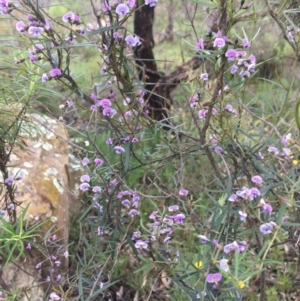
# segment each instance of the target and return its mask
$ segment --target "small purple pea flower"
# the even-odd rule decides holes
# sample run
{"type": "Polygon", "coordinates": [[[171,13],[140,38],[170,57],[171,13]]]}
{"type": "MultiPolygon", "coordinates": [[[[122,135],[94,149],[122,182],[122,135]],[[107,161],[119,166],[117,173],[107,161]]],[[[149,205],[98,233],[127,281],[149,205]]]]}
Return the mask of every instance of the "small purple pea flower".
{"type": "Polygon", "coordinates": [[[7,177],[9,178],[6,178],[4,182],[5,182],[6,185],[11,186],[13,183],[13,178],[11,177],[7,177]]]}
{"type": "Polygon", "coordinates": [[[61,76],[62,72],[59,68],[55,68],[49,71],[49,75],[53,78],[55,78],[61,76]]]}
{"type": "Polygon", "coordinates": [[[276,147],[270,146],[269,145],[268,152],[273,153],[275,154],[273,155],[278,155],[279,153],[279,151],[276,147]]]}
{"type": "Polygon", "coordinates": [[[135,244],[135,247],[138,249],[146,249],[148,247],[148,243],[144,241],[140,240],[137,240],[135,244]]]}
{"type": "Polygon", "coordinates": [[[155,3],[159,0],[145,0],[145,4],[151,6],[149,7],[153,7],[157,4],[155,3]]]}
{"type": "Polygon", "coordinates": [[[173,205],[168,207],[169,212],[173,212],[179,210],[179,206],[177,205],[173,205]]]}
{"type": "Polygon", "coordinates": [[[90,176],[88,175],[83,175],[82,177],[81,175],[80,181],[83,182],[89,182],[90,180],[90,176]]]}
{"type": "Polygon", "coordinates": [[[112,117],[116,114],[116,110],[110,107],[105,107],[103,110],[102,114],[104,115],[102,116],[112,117]]]}
{"type": "Polygon", "coordinates": [[[271,221],[271,222],[263,224],[260,227],[260,231],[263,232],[261,233],[265,235],[267,234],[271,234],[273,229],[273,228],[277,226],[276,223],[271,221]]]}
{"type": "Polygon", "coordinates": [[[94,162],[95,166],[100,166],[105,162],[103,160],[99,158],[95,158],[94,162]]]}
{"type": "Polygon", "coordinates": [[[28,33],[32,35],[33,37],[37,37],[45,30],[42,27],[30,26],[28,29],[28,33]]]}
{"type": "Polygon", "coordinates": [[[239,211],[238,213],[240,217],[241,222],[242,221],[245,221],[247,217],[247,213],[242,211],[239,211]]]}
{"type": "Polygon", "coordinates": [[[263,180],[262,179],[259,175],[256,175],[252,177],[251,180],[253,183],[258,184],[262,184],[263,180]]]}
{"type": "Polygon", "coordinates": [[[102,189],[100,186],[94,186],[92,189],[93,192],[95,193],[99,193],[103,190],[102,189]]]}
{"type": "Polygon", "coordinates": [[[90,162],[90,160],[86,157],[82,159],[82,164],[83,166],[87,166],[90,162]]]}
{"type": "Polygon", "coordinates": [[[220,260],[219,265],[220,263],[220,267],[224,272],[228,272],[229,271],[229,267],[228,262],[230,260],[226,259],[224,259],[224,258],[220,260]]]}
{"type": "Polygon", "coordinates": [[[211,283],[216,283],[220,281],[221,281],[222,277],[223,276],[219,273],[211,273],[207,275],[206,278],[206,282],[211,283]]]}
{"type": "Polygon", "coordinates": [[[129,13],[129,7],[125,4],[121,3],[123,4],[118,4],[118,6],[116,8],[116,14],[121,15],[119,16],[123,16],[129,13]]]}
{"type": "Polygon", "coordinates": [[[244,37],[243,42],[243,48],[250,48],[251,46],[251,45],[246,37],[245,39],[244,37]]]}
{"type": "Polygon", "coordinates": [[[179,190],[179,195],[183,196],[187,196],[189,192],[189,191],[183,188],[179,190]]]}
{"type": "Polygon", "coordinates": [[[89,189],[90,185],[90,184],[85,182],[85,183],[80,184],[79,189],[83,191],[87,191],[89,189]]]}
{"type": "Polygon", "coordinates": [[[26,26],[24,22],[23,21],[19,21],[16,23],[16,27],[17,31],[21,33],[25,31],[26,26]]]}
{"type": "Polygon", "coordinates": [[[201,242],[205,244],[206,243],[210,241],[205,235],[198,235],[199,239],[200,237],[201,242]]]}
{"type": "Polygon", "coordinates": [[[226,51],[225,56],[227,57],[228,61],[234,61],[238,54],[236,50],[234,49],[230,49],[226,51]]]}
{"type": "Polygon", "coordinates": [[[113,143],[113,139],[112,138],[108,138],[106,141],[107,146],[108,145],[112,145],[113,143]]]}
{"type": "Polygon", "coordinates": [[[128,46],[133,47],[137,46],[141,44],[139,37],[137,36],[128,35],[127,37],[126,35],[125,41],[128,46]]]}
{"type": "Polygon", "coordinates": [[[121,154],[125,152],[125,149],[123,147],[119,146],[116,146],[114,147],[116,154],[121,154]]]}
{"type": "Polygon", "coordinates": [[[200,38],[196,47],[197,50],[204,49],[204,41],[202,37],[201,40],[200,38]]]}
{"type": "Polygon", "coordinates": [[[233,64],[230,69],[230,73],[233,74],[235,74],[237,72],[238,68],[235,64],[233,64]]]}

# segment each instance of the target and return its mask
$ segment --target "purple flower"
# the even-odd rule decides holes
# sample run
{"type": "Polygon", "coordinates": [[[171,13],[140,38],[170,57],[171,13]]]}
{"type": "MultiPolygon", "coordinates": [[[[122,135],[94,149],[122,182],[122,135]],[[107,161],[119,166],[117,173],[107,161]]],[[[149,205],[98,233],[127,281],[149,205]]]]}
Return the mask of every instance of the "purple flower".
{"type": "Polygon", "coordinates": [[[183,214],[178,214],[176,215],[175,215],[171,217],[175,223],[179,224],[183,224],[184,223],[185,215],[183,214]]]}
{"type": "Polygon", "coordinates": [[[81,175],[80,181],[83,182],[89,182],[90,180],[90,176],[88,175],[83,175],[82,177],[81,175]]]}
{"type": "Polygon", "coordinates": [[[221,48],[225,46],[225,40],[222,38],[216,38],[214,41],[213,46],[216,47],[221,48]]]}
{"type": "Polygon", "coordinates": [[[59,267],[61,264],[62,263],[58,260],[54,262],[57,267],[59,267]]]}
{"type": "Polygon", "coordinates": [[[130,201],[127,199],[126,199],[121,202],[124,207],[129,207],[130,205],[130,201]]]}
{"type": "Polygon", "coordinates": [[[144,241],[140,240],[137,240],[135,244],[135,247],[138,249],[146,249],[148,247],[148,243],[144,241]]]}
{"type": "Polygon", "coordinates": [[[206,236],[202,235],[198,235],[199,239],[200,237],[201,242],[205,244],[206,243],[210,241],[206,236]]]}
{"type": "Polygon", "coordinates": [[[279,150],[275,147],[269,146],[268,151],[268,152],[273,153],[276,155],[280,154],[279,153],[279,150]]]}
{"type": "Polygon", "coordinates": [[[128,212],[129,216],[133,217],[139,214],[138,210],[134,209],[132,209],[128,212]]]}
{"type": "Polygon", "coordinates": [[[243,48],[250,48],[251,46],[251,45],[246,37],[245,39],[244,37],[243,42],[243,48]]]}
{"type": "Polygon", "coordinates": [[[237,200],[237,195],[236,194],[232,194],[228,199],[228,201],[232,202],[236,202],[237,200]]]}
{"type": "Polygon", "coordinates": [[[226,51],[225,55],[228,59],[228,61],[234,61],[238,54],[236,50],[234,49],[230,49],[226,51]]]}
{"type": "Polygon", "coordinates": [[[256,64],[256,58],[252,53],[248,58],[248,60],[250,63],[251,64],[256,64]]]}
{"type": "Polygon", "coordinates": [[[102,114],[105,116],[109,117],[113,117],[116,113],[116,110],[110,107],[105,107],[103,110],[102,114]]]}
{"type": "Polygon", "coordinates": [[[237,242],[235,241],[232,243],[224,246],[223,250],[225,253],[229,253],[236,250],[236,251],[240,252],[239,246],[237,242]]]}
{"type": "Polygon", "coordinates": [[[214,152],[219,155],[221,156],[222,155],[227,153],[226,150],[225,152],[221,146],[217,146],[214,148],[214,152]]]}
{"type": "Polygon", "coordinates": [[[285,146],[287,146],[289,142],[291,139],[291,133],[288,134],[283,136],[281,140],[281,143],[285,146]]]}
{"type": "Polygon", "coordinates": [[[137,143],[138,141],[139,140],[135,137],[130,141],[133,143],[137,143]]]}
{"type": "Polygon", "coordinates": [[[201,109],[200,111],[199,109],[198,116],[200,119],[201,119],[206,117],[207,111],[206,109],[201,109]]]}
{"type": "Polygon", "coordinates": [[[51,70],[50,69],[49,73],[52,78],[54,78],[59,77],[62,73],[62,72],[59,68],[55,68],[51,70]]]}
{"type": "Polygon", "coordinates": [[[69,255],[68,251],[65,251],[63,255],[66,259],[67,257],[68,259],[69,255]]]}
{"type": "Polygon", "coordinates": [[[105,0],[104,3],[104,5],[102,9],[103,12],[106,12],[111,10],[111,8],[107,0],[105,0]]]}
{"type": "Polygon", "coordinates": [[[137,36],[128,35],[127,37],[126,35],[125,41],[127,45],[133,47],[137,46],[141,44],[139,37],[137,36]]]}
{"type": "Polygon", "coordinates": [[[252,177],[251,180],[253,183],[258,184],[262,184],[263,180],[262,179],[259,175],[256,175],[252,177]]]}
{"type": "Polygon", "coordinates": [[[271,234],[273,229],[273,228],[277,226],[276,223],[272,222],[267,223],[263,224],[260,226],[260,230],[264,235],[268,234],[271,234]]]}
{"type": "Polygon", "coordinates": [[[124,113],[124,117],[127,119],[131,117],[132,116],[132,112],[131,111],[127,111],[124,113]]]}
{"type": "Polygon", "coordinates": [[[73,22],[73,23],[78,25],[78,23],[79,25],[81,20],[79,15],[75,14],[74,13],[73,22]]]}
{"type": "Polygon", "coordinates": [[[136,0],[128,0],[128,3],[129,7],[133,8],[136,7],[136,0]]]}
{"type": "Polygon", "coordinates": [[[11,186],[13,183],[13,178],[11,177],[7,177],[9,178],[6,178],[4,182],[5,182],[6,185],[11,186]]]}
{"type": "Polygon", "coordinates": [[[158,212],[159,211],[154,211],[149,215],[149,219],[151,219],[155,220],[157,216],[158,212]]]}
{"type": "Polygon", "coordinates": [[[26,249],[31,249],[31,244],[29,242],[26,247],[26,249]]]}
{"type": "Polygon", "coordinates": [[[67,35],[65,39],[65,41],[69,42],[70,43],[74,43],[75,41],[76,36],[73,34],[71,35],[67,35]]]}
{"type": "Polygon", "coordinates": [[[100,186],[94,186],[92,189],[93,192],[95,193],[99,193],[103,190],[102,189],[100,186]]]}
{"type": "Polygon", "coordinates": [[[90,185],[91,184],[86,183],[82,183],[81,185],[80,183],[79,189],[82,191],[87,191],[89,189],[90,185]]]}
{"type": "Polygon", "coordinates": [[[204,41],[202,37],[201,40],[200,38],[196,47],[197,50],[204,49],[204,41]]]}
{"type": "Polygon", "coordinates": [[[129,99],[128,97],[124,99],[123,102],[124,106],[128,106],[128,103],[129,105],[131,101],[130,98],[129,99]]]}
{"type": "Polygon", "coordinates": [[[239,75],[244,78],[250,77],[250,72],[248,71],[244,71],[242,70],[239,75]]]}
{"type": "Polygon", "coordinates": [[[108,99],[102,99],[97,101],[97,106],[101,106],[103,108],[110,107],[112,104],[110,100],[108,99]]]}
{"type": "Polygon", "coordinates": [[[140,238],[141,234],[141,232],[140,231],[136,231],[134,232],[133,233],[133,234],[131,238],[133,240],[137,240],[135,239],[140,238]]]}
{"type": "Polygon", "coordinates": [[[44,30],[45,29],[47,31],[51,30],[52,29],[53,29],[52,25],[50,24],[48,20],[45,20],[44,30]]]}
{"type": "Polygon", "coordinates": [[[49,295],[50,299],[49,301],[53,301],[60,300],[62,299],[54,292],[53,292],[49,295]]]}
{"type": "Polygon", "coordinates": [[[31,26],[28,28],[28,33],[35,37],[37,37],[45,30],[41,27],[31,26]]]}
{"type": "Polygon", "coordinates": [[[114,147],[116,154],[121,154],[125,152],[125,149],[123,147],[119,146],[116,146],[114,147]]]}
{"type": "Polygon", "coordinates": [[[41,52],[43,49],[44,51],[44,46],[41,44],[35,44],[34,47],[36,51],[36,53],[41,52]]]}
{"type": "Polygon", "coordinates": [[[265,214],[271,214],[273,209],[271,205],[266,203],[266,204],[263,205],[263,210],[265,214]]]}
{"type": "Polygon", "coordinates": [[[168,207],[169,212],[173,212],[179,210],[179,206],[177,205],[173,205],[168,207]]]}
{"type": "Polygon", "coordinates": [[[261,194],[258,188],[254,187],[252,187],[249,191],[249,195],[248,193],[249,200],[252,200],[258,196],[262,195],[261,194]]]}
{"type": "Polygon", "coordinates": [[[36,269],[38,269],[42,266],[42,262],[41,261],[40,263],[36,264],[35,268],[36,266],[36,269]]]}
{"type": "Polygon", "coordinates": [[[223,258],[223,259],[220,260],[220,267],[224,272],[228,272],[229,271],[229,267],[228,262],[229,260],[223,258]]]}
{"type": "Polygon", "coordinates": [[[151,6],[149,7],[153,7],[157,4],[155,3],[159,0],[145,0],[145,4],[151,6]]]}
{"type": "Polygon", "coordinates": [[[0,11],[3,15],[7,14],[7,10],[9,2],[8,4],[8,0],[0,0],[0,11]]]}
{"type": "Polygon", "coordinates": [[[19,21],[16,23],[16,27],[17,31],[21,33],[25,31],[26,26],[24,22],[23,21],[19,21]]]}
{"type": "Polygon", "coordinates": [[[108,145],[112,145],[113,143],[113,142],[112,138],[108,138],[106,141],[107,146],[108,145]]]}
{"type": "Polygon", "coordinates": [[[179,190],[179,195],[183,196],[187,196],[189,192],[189,191],[183,188],[179,190]]]}
{"type": "Polygon", "coordinates": [[[225,110],[231,113],[235,113],[236,111],[232,106],[231,104],[226,104],[225,106],[225,110]]]}
{"type": "Polygon", "coordinates": [[[73,12],[69,12],[65,14],[65,16],[64,14],[62,18],[63,22],[67,22],[72,23],[74,19],[74,14],[73,12]]]}
{"type": "Polygon", "coordinates": [[[167,237],[164,239],[164,243],[168,244],[170,242],[171,238],[172,237],[167,236],[169,237],[167,237]]]}
{"type": "Polygon", "coordinates": [[[247,243],[246,241],[241,241],[238,245],[239,252],[242,252],[246,249],[247,243]]]}
{"type": "Polygon", "coordinates": [[[256,72],[255,71],[256,64],[255,66],[255,64],[252,64],[248,65],[248,67],[247,71],[249,72],[252,73],[256,72]]]}
{"type": "Polygon", "coordinates": [[[208,73],[204,73],[200,75],[200,79],[202,79],[204,81],[208,81],[208,73]]]}
{"type": "Polygon", "coordinates": [[[103,160],[99,158],[95,158],[94,162],[95,166],[100,166],[105,162],[103,160]]]}
{"type": "Polygon", "coordinates": [[[247,217],[247,213],[240,211],[238,213],[240,217],[241,222],[242,221],[245,221],[247,217]]]}
{"type": "Polygon", "coordinates": [[[223,276],[219,273],[211,273],[207,275],[206,278],[206,282],[211,283],[216,283],[220,281],[221,281],[222,277],[223,276]]]}
{"type": "Polygon", "coordinates": [[[82,159],[82,164],[83,166],[87,166],[90,162],[90,160],[86,157],[82,159]]]}
{"type": "Polygon", "coordinates": [[[118,6],[116,8],[116,13],[121,16],[123,16],[129,13],[129,7],[125,4],[118,4],[118,6]]]}

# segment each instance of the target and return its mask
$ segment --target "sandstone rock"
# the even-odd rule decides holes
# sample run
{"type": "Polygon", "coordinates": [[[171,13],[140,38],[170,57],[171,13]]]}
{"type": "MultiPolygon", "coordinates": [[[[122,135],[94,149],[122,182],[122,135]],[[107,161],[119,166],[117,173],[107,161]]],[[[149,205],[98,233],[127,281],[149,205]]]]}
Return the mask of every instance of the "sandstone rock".
{"type": "MultiPolygon", "coordinates": [[[[48,255],[35,248],[26,251],[26,258],[21,258],[15,263],[11,262],[4,267],[5,258],[0,259],[0,289],[10,291],[16,289],[26,291],[19,300],[29,300],[33,301],[44,300],[44,290],[55,282],[57,286],[63,282],[57,282],[54,278],[67,273],[68,265],[68,259],[63,256],[64,252],[68,250],[68,215],[70,198],[74,200],[74,186],[76,182],[73,174],[70,180],[69,165],[69,154],[68,137],[66,129],[62,124],[51,118],[30,113],[22,123],[22,130],[17,141],[18,146],[14,146],[11,152],[8,171],[10,176],[14,178],[15,192],[15,201],[21,204],[17,209],[17,216],[20,211],[28,206],[25,217],[26,223],[33,225],[40,221],[49,220],[42,228],[40,244],[43,244],[43,240],[49,233],[56,234],[58,243],[61,247],[60,249],[53,247],[48,248],[48,255]],[[54,260],[46,260],[50,255],[54,255],[61,263],[60,267],[55,266],[54,260]],[[36,268],[37,263],[44,260],[41,268],[36,268]],[[51,282],[45,282],[47,275],[51,278],[51,282]],[[56,267],[54,272],[50,272],[52,266],[56,267]],[[69,187],[71,182],[73,187],[69,187]],[[40,283],[44,282],[44,287],[40,283]]],[[[7,210],[10,201],[7,197],[7,187],[5,184],[0,199],[0,209],[7,210]]],[[[80,169],[80,164],[73,158],[72,167],[77,166],[77,170],[71,172],[76,175],[80,169]]]]}

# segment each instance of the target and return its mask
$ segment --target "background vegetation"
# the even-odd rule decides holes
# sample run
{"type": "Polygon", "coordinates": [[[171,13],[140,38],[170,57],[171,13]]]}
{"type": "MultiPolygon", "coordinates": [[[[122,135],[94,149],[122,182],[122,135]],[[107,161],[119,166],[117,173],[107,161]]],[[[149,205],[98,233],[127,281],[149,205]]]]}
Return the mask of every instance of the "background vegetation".
{"type": "MultiPolygon", "coordinates": [[[[26,1],[9,2],[1,20],[1,114],[0,167],[3,177],[2,186],[8,188],[9,198],[4,198],[2,224],[0,233],[1,255],[9,261],[26,255],[26,245],[35,243],[31,235],[37,228],[27,228],[15,239],[23,223],[22,215],[18,219],[14,210],[9,210],[9,204],[20,205],[13,197],[15,187],[6,181],[9,176],[9,154],[22,128],[22,117],[27,113],[45,114],[63,122],[69,131],[71,153],[82,162],[83,172],[91,178],[80,182],[78,186],[88,182],[89,187],[81,186],[80,208],[70,214],[69,269],[60,282],[53,278],[46,282],[45,301],[56,295],[64,300],[294,300],[300,299],[299,274],[299,179],[298,104],[300,8],[297,1],[262,1],[258,3],[231,1],[170,0],[157,2],[155,10],[154,35],[154,55],[159,71],[168,74],[195,57],[203,60],[199,68],[186,70],[187,74],[172,93],[172,103],[168,118],[156,121],[151,118],[151,106],[147,106],[152,93],[145,86],[146,78],[139,78],[137,74],[142,72],[138,67],[133,48],[127,46],[124,40],[117,41],[111,36],[116,32],[123,37],[133,33],[133,9],[122,20],[116,12],[117,4],[110,0],[111,10],[102,11],[104,3],[89,1],[26,1]],[[246,51],[245,61],[252,54],[256,56],[255,71],[247,78],[229,71],[233,63],[225,55],[228,49],[246,51]],[[33,16],[46,27],[46,19],[54,27],[35,37],[25,32],[17,33],[16,21],[28,23],[27,15],[33,16]],[[105,116],[103,106],[97,105],[97,101],[109,98],[116,113],[113,117],[105,116]],[[80,24],[61,21],[69,10],[81,16],[80,24]],[[223,48],[212,46],[219,32],[230,39],[223,48]],[[36,54],[40,59],[32,62],[28,53],[38,42],[45,48],[36,54]],[[22,109],[11,117],[3,105],[18,104],[22,109]],[[78,32],[90,22],[94,29],[82,36],[78,32]],[[49,77],[52,69],[61,69],[61,75],[49,77]],[[204,49],[196,48],[200,38],[204,38],[204,49]],[[66,36],[76,35],[74,43],[66,42],[66,36]],[[245,37],[251,43],[251,48],[243,47],[245,37]],[[49,81],[42,82],[42,74],[47,74],[49,81]],[[252,187],[258,188],[259,195],[253,195],[252,187]],[[208,81],[200,78],[204,73],[208,73],[208,81]],[[101,187],[101,193],[94,191],[93,187],[101,187]],[[131,118],[124,117],[126,111],[131,113],[131,118]],[[104,162],[95,164],[95,159],[100,159],[104,162]],[[144,103],[139,105],[144,92],[144,103]],[[126,98],[130,105],[123,105],[126,98]],[[121,154],[115,153],[119,146],[121,154]]],[[[49,249],[61,249],[60,243],[46,243],[54,234],[50,230],[38,246],[49,257],[49,249]]],[[[9,300],[18,300],[23,293],[1,289],[9,300]]],[[[5,7],[5,1],[0,2],[0,7],[5,7]]],[[[137,6],[146,4],[141,0],[137,6]]]]}

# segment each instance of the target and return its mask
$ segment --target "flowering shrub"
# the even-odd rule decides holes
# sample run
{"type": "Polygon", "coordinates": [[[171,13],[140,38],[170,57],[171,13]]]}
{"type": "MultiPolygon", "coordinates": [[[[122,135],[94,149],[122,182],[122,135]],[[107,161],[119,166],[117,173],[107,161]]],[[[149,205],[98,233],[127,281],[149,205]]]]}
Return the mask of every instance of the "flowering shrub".
{"type": "MultiPolygon", "coordinates": [[[[250,87],[254,84],[261,64],[258,51],[253,46],[259,38],[259,34],[253,35],[245,28],[243,38],[234,33],[235,24],[247,18],[254,20],[256,7],[251,3],[237,5],[223,1],[200,1],[206,8],[218,11],[217,26],[192,45],[193,59],[201,70],[192,80],[181,79],[186,98],[167,115],[155,122],[156,105],[164,98],[156,89],[164,84],[159,76],[155,83],[148,81],[149,74],[157,74],[141,64],[140,52],[148,47],[145,39],[130,31],[128,23],[136,12],[153,13],[158,0],[132,1],[104,1],[100,11],[90,2],[96,23],[88,16],[72,9],[56,19],[50,16],[47,7],[31,1],[17,3],[0,0],[0,10],[5,17],[14,19],[16,33],[28,50],[21,48],[17,55],[16,66],[29,77],[38,77],[41,91],[52,88],[65,102],[56,105],[60,110],[59,120],[66,123],[69,115],[83,120],[80,126],[68,124],[71,134],[70,145],[77,153],[84,171],[77,184],[82,194],[82,206],[70,228],[70,253],[55,243],[63,238],[52,235],[47,240],[54,251],[36,264],[38,270],[47,264],[44,282],[48,283],[49,300],[71,300],[75,296],[82,299],[99,300],[126,288],[130,299],[139,300],[149,300],[154,292],[162,289],[184,294],[181,300],[254,300],[250,294],[254,291],[263,301],[268,293],[267,279],[272,266],[280,264],[285,251],[298,245],[295,227],[300,226],[296,212],[298,204],[298,150],[297,134],[287,125],[294,120],[282,109],[273,108],[272,103],[255,95],[251,98],[250,87]],[[98,52],[92,60],[98,64],[98,74],[91,76],[90,87],[85,86],[72,70],[80,61],[75,59],[81,47],[96,48],[98,52]],[[69,275],[61,275],[59,268],[62,261],[71,253],[69,275]],[[286,124],[278,122],[286,114],[286,124]],[[58,282],[61,291],[53,291],[58,282]]],[[[0,168],[4,177],[3,184],[12,188],[15,179],[7,173],[8,160],[0,168]]],[[[284,92],[286,102],[293,88],[280,81],[274,83],[284,92]]],[[[294,50],[299,43],[295,34],[283,32],[294,50]]],[[[7,203],[0,213],[13,215],[14,208],[9,208],[7,203]]],[[[279,20],[270,5],[268,11],[276,24],[279,20]]],[[[25,256],[33,243],[26,238],[25,256]]],[[[292,266],[289,278],[298,271],[292,266]]],[[[273,99],[278,96],[270,89],[273,99]]]]}

